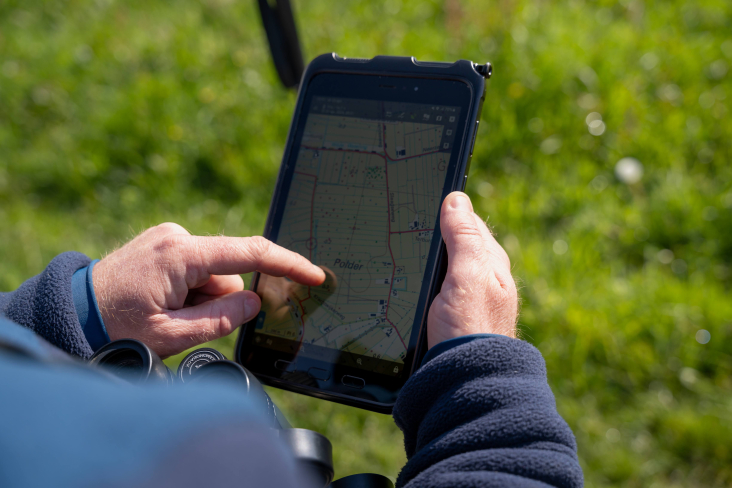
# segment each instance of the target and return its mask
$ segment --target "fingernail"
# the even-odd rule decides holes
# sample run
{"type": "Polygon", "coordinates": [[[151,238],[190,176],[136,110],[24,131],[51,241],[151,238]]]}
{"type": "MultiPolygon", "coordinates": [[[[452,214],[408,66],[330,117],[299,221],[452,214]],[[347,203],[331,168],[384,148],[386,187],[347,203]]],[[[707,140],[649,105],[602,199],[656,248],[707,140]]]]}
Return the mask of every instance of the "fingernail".
{"type": "Polygon", "coordinates": [[[473,208],[470,200],[465,194],[459,193],[453,196],[449,204],[452,208],[463,211],[473,212],[473,208]]]}
{"type": "Polygon", "coordinates": [[[245,299],[244,307],[245,317],[253,317],[259,310],[259,303],[256,299],[245,299]]]}

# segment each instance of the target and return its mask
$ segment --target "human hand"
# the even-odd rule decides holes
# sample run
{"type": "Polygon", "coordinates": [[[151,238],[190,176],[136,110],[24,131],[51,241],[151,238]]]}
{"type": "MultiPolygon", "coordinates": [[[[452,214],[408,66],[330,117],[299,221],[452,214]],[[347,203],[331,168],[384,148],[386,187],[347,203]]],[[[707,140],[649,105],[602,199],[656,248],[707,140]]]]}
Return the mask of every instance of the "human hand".
{"type": "Polygon", "coordinates": [[[506,253],[493,236],[482,219],[475,214],[469,198],[463,192],[453,192],[444,200],[441,211],[440,224],[448,255],[448,270],[440,292],[433,301],[428,316],[428,347],[432,347],[442,341],[456,337],[479,333],[493,333],[516,338],[516,323],[518,315],[518,298],[516,286],[510,271],[510,262],[506,253]]]}
{"type": "Polygon", "coordinates": [[[166,223],[149,229],[96,264],[93,271],[94,288],[102,318],[111,339],[132,338],[142,341],[163,358],[197,345],[228,334],[258,314],[262,303],[256,293],[243,290],[243,281],[240,274],[258,271],[271,276],[286,276],[296,282],[317,287],[325,278],[324,272],[299,254],[287,250],[262,237],[195,237],[178,224],[166,223]]]}

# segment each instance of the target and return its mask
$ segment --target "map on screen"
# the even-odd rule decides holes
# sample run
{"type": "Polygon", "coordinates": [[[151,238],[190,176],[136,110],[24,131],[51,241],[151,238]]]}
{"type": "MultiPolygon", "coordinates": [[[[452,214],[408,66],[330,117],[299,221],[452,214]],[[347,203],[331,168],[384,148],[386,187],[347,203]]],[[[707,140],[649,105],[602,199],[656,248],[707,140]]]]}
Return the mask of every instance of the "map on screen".
{"type": "Polygon", "coordinates": [[[326,270],[328,278],[321,287],[305,287],[283,278],[261,277],[258,292],[263,295],[263,308],[255,326],[258,344],[267,336],[296,341],[306,354],[308,344],[399,363],[404,362],[422,286],[427,261],[459,118],[459,107],[438,106],[337,98],[314,97],[309,111],[276,243],[301,254],[326,270]]]}

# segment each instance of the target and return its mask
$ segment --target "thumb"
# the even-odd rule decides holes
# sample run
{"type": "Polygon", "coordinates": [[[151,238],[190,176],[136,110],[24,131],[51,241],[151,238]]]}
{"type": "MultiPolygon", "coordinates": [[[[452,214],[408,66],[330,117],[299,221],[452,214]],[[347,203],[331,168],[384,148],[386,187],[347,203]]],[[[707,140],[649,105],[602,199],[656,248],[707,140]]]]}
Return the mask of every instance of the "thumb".
{"type": "Polygon", "coordinates": [[[485,253],[485,243],[483,234],[475,219],[472,204],[468,196],[461,192],[453,192],[444,200],[441,211],[440,224],[442,234],[447,248],[448,258],[448,275],[464,277],[470,276],[478,263],[484,259],[485,253]]]}
{"type": "Polygon", "coordinates": [[[253,318],[260,312],[261,302],[256,293],[247,290],[230,293],[194,306],[166,312],[168,323],[165,327],[170,331],[175,331],[175,338],[171,338],[168,343],[160,345],[166,350],[160,355],[172,355],[211,340],[226,336],[240,326],[253,318]]]}

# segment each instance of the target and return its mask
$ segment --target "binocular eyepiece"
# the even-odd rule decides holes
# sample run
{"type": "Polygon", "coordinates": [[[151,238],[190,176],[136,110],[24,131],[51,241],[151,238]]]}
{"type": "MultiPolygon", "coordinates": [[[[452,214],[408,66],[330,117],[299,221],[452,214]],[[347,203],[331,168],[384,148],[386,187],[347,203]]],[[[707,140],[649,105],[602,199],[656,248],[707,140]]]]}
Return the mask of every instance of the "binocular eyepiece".
{"type": "Polygon", "coordinates": [[[255,404],[266,413],[271,426],[282,429],[291,427],[284,416],[267,394],[261,384],[250,371],[235,362],[227,360],[223,354],[213,348],[202,348],[194,351],[187,355],[180,364],[175,375],[154,352],[142,342],[132,339],[123,339],[109,343],[97,351],[88,362],[92,365],[101,367],[116,377],[135,383],[155,382],[170,385],[174,383],[190,384],[215,381],[226,382],[245,392],[255,404]]]}
{"type": "Polygon", "coordinates": [[[109,343],[97,351],[88,362],[92,365],[101,367],[114,376],[135,383],[157,383],[171,386],[176,383],[185,385],[215,381],[225,382],[244,391],[251,400],[265,411],[270,425],[277,430],[279,436],[289,447],[300,467],[308,476],[317,481],[325,488],[393,488],[392,482],[386,477],[376,474],[360,474],[348,476],[333,482],[334,474],[331,442],[323,435],[310,430],[293,428],[253,374],[241,365],[229,360],[217,350],[210,348],[203,348],[193,351],[185,357],[174,374],[153,351],[142,342],[132,339],[123,339],[109,343]]]}
{"type": "Polygon", "coordinates": [[[158,356],[142,342],[132,339],[122,339],[111,342],[100,349],[90,358],[89,364],[105,368],[108,373],[131,382],[140,383],[151,381],[173,385],[173,374],[158,356]]]}

